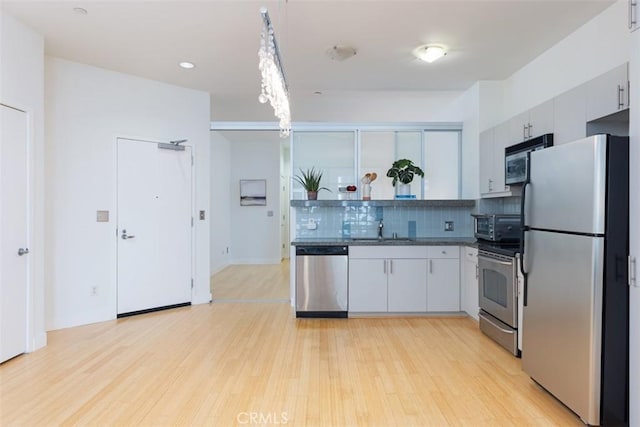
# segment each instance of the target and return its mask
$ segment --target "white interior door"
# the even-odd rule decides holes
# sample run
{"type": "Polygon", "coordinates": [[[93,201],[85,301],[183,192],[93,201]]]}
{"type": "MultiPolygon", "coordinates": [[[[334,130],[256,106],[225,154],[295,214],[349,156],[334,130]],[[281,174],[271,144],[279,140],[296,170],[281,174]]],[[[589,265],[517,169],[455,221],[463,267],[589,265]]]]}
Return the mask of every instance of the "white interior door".
{"type": "Polygon", "coordinates": [[[28,122],[26,113],[0,104],[0,312],[0,363],[5,361],[26,351],[27,336],[28,236],[28,122]]]}
{"type": "Polygon", "coordinates": [[[161,144],[145,141],[118,138],[117,145],[118,158],[117,197],[117,250],[117,314],[122,315],[176,305],[191,303],[192,233],[191,197],[192,163],[191,147],[186,146],[184,151],[159,148],[161,144]]]}

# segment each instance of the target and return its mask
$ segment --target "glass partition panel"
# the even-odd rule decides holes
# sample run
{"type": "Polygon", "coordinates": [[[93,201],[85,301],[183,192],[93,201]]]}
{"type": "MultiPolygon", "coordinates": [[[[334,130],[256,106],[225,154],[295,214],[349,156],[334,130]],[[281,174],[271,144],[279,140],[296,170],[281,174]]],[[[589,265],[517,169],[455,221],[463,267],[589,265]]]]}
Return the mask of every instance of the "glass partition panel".
{"type": "Polygon", "coordinates": [[[425,178],[423,182],[424,186],[424,199],[458,199],[460,190],[459,188],[460,180],[459,160],[460,140],[461,133],[458,131],[424,131],[425,151],[425,178]]]}
{"type": "MultiPolygon", "coordinates": [[[[359,185],[355,181],[355,131],[337,132],[329,132],[325,131],[319,132],[312,131],[306,132],[299,131],[293,133],[292,153],[293,157],[293,175],[300,175],[300,170],[306,171],[313,168],[323,173],[320,187],[328,187],[330,191],[323,190],[318,193],[318,199],[338,199],[340,195],[339,188],[351,185],[359,185]]],[[[293,179],[292,190],[292,199],[307,199],[306,192],[297,181],[293,179]]]]}
{"type": "MultiPolygon", "coordinates": [[[[395,199],[395,189],[392,185],[392,179],[385,176],[395,160],[405,158],[412,160],[416,166],[422,167],[422,131],[361,131],[360,136],[360,160],[359,181],[367,173],[375,172],[378,177],[372,184],[371,199],[395,199]]],[[[411,184],[411,192],[420,200],[421,196],[421,180],[417,176],[411,184]]]]}

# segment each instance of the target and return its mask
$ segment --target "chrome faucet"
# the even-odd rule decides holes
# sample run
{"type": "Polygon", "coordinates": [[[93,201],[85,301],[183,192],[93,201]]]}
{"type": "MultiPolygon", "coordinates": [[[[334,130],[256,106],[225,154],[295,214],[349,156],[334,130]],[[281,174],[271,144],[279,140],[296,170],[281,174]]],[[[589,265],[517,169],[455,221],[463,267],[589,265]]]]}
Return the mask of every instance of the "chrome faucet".
{"type": "Polygon", "coordinates": [[[382,218],[379,222],[378,227],[378,239],[382,239],[383,237],[382,233],[383,231],[384,224],[382,218]]]}

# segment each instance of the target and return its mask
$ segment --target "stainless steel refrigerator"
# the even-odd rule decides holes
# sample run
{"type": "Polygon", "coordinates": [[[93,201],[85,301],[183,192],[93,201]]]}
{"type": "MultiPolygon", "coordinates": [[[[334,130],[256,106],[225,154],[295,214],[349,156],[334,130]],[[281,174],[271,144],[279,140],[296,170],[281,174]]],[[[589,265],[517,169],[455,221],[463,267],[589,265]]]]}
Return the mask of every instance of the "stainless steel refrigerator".
{"type": "Polygon", "coordinates": [[[628,137],[596,136],[530,153],[529,177],[523,186],[523,271],[525,277],[523,329],[522,368],[536,382],[561,401],[589,425],[628,425],[628,286],[627,282],[628,248],[628,137]]]}

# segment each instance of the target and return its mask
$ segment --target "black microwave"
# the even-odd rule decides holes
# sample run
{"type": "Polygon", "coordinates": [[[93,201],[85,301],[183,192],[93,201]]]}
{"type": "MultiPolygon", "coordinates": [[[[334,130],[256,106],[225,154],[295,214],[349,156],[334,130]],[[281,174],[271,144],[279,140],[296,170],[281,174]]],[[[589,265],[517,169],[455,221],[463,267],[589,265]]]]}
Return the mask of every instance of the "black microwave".
{"type": "Polygon", "coordinates": [[[528,140],[518,144],[505,148],[505,184],[507,185],[523,183],[527,176],[527,153],[553,146],[553,134],[546,134],[528,140]]]}

